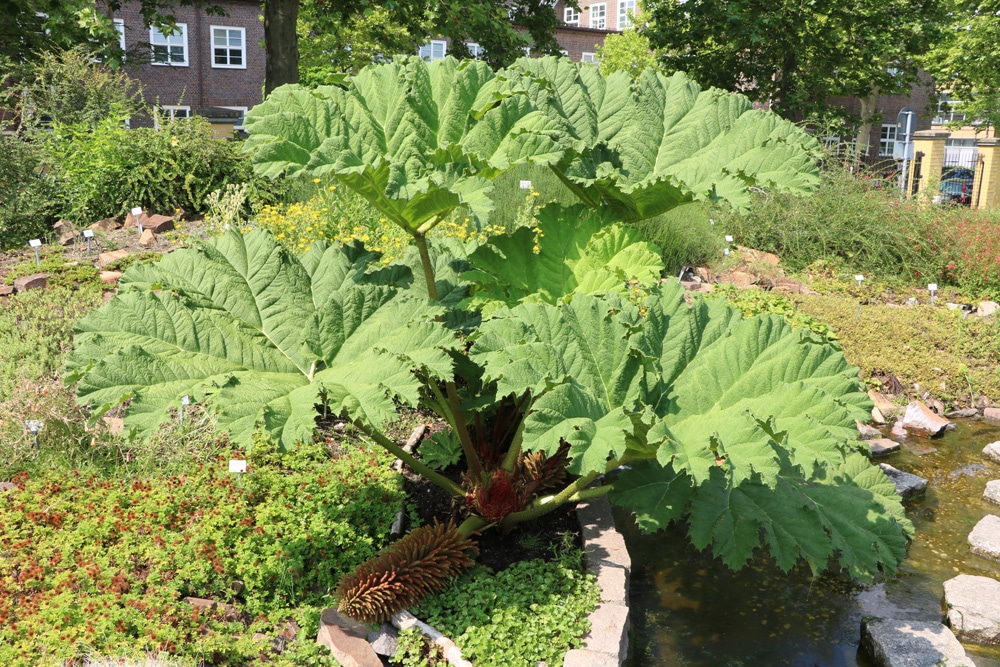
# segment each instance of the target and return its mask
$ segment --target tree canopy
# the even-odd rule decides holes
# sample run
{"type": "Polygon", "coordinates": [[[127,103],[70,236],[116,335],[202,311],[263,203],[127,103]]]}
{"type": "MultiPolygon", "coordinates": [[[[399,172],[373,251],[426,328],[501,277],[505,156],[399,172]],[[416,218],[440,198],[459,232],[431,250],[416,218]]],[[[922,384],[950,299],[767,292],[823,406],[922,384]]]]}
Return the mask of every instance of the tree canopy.
{"type": "Polygon", "coordinates": [[[818,0],[809,3],[755,0],[647,0],[646,9],[650,24],[646,32],[653,46],[661,50],[660,61],[670,69],[684,70],[701,84],[744,93],[754,101],[770,103],[772,109],[789,119],[828,116],[831,110],[827,99],[839,96],[866,98],[872,94],[906,92],[917,76],[917,57],[926,52],[939,36],[943,0],[818,0]]]}
{"type": "Polygon", "coordinates": [[[997,46],[1000,42],[1000,3],[995,0],[987,2],[957,2],[949,14],[949,21],[942,40],[926,57],[924,66],[936,79],[939,90],[947,91],[953,100],[959,100],[955,107],[970,119],[982,121],[979,126],[982,130],[1000,123],[1000,61],[996,56],[997,46]]]}

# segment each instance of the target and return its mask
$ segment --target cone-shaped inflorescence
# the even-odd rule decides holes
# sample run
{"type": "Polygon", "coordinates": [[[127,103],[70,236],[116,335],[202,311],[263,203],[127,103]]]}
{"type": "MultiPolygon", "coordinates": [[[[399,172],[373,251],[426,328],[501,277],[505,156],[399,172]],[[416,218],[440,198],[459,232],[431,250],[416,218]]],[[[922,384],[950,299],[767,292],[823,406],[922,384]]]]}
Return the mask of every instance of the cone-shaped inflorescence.
{"type": "Polygon", "coordinates": [[[339,611],[364,623],[377,624],[388,620],[390,616],[425,597],[444,589],[453,578],[472,566],[478,550],[473,540],[466,536],[460,536],[452,523],[446,525],[435,522],[432,526],[419,527],[386,549],[376,557],[358,566],[355,571],[341,580],[336,593],[339,600],[339,611]]]}

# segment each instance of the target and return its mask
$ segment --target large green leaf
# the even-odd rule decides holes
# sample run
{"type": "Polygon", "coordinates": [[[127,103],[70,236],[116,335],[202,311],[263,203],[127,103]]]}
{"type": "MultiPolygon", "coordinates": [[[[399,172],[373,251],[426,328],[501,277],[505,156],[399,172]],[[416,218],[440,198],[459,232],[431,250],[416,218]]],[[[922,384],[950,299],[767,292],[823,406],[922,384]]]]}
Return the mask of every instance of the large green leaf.
{"type": "Polygon", "coordinates": [[[519,303],[537,301],[553,304],[559,299],[575,293],[593,294],[607,292],[625,293],[627,283],[633,279],[647,286],[658,280],[663,268],[659,250],[644,239],[636,229],[612,221],[607,215],[580,205],[565,208],[557,204],[550,204],[537,213],[537,228],[520,228],[511,235],[494,236],[467,257],[472,269],[461,276],[475,285],[469,305],[482,311],[485,316],[503,306],[513,307],[519,303]]]}
{"type": "Polygon", "coordinates": [[[714,89],[703,90],[680,71],[669,77],[649,68],[635,81],[624,70],[603,78],[596,68],[574,64],[563,58],[523,58],[499,75],[511,90],[525,89],[534,103],[559,127],[568,157],[552,167],[575,193],[595,207],[603,201],[621,221],[647,218],[694,199],[724,199],[741,208],[749,206],[749,187],[755,185],[809,193],[818,185],[818,144],[807,133],[772,113],[753,109],[748,98],[714,89]]]}
{"type": "Polygon", "coordinates": [[[346,88],[322,87],[312,90],[297,86],[282,86],[246,115],[247,150],[254,152],[255,169],[264,175],[332,175],[361,194],[393,221],[411,232],[462,204],[468,207],[476,221],[484,221],[492,207],[490,179],[521,161],[548,165],[562,158],[564,150],[556,140],[557,132],[549,118],[538,111],[526,95],[515,90],[499,90],[494,83],[494,74],[486,64],[468,59],[460,63],[452,58],[428,63],[417,57],[369,67],[350,79],[346,88]]]}
{"type": "Polygon", "coordinates": [[[121,278],[121,294],[79,322],[75,349],[66,362],[78,384],[79,401],[105,409],[131,398],[124,423],[140,435],[148,438],[187,394],[217,409],[220,427],[229,431],[235,442],[245,446],[260,423],[286,447],[312,435],[318,404],[325,400],[332,412],[379,425],[394,418],[397,402],[416,405],[419,385],[412,371],[419,368],[432,377],[451,377],[451,361],[446,351],[455,347],[455,337],[433,318],[441,312],[414,293],[395,286],[403,277],[398,270],[366,270],[374,256],[357,248],[328,248],[319,243],[299,259],[287,254],[267,232],[233,233],[197,247],[171,253],[156,264],[136,265],[121,278]]]}
{"type": "Polygon", "coordinates": [[[633,429],[629,415],[638,396],[641,363],[626,325],[621,319],[609,315],[610,306],[606,301],[585,295],[578,295],[571,302],[558,307],[545,304],[525,304],[511,310],[498,312],[494,318],[484,322],[471,352],[473,359],[484,365],[486,380],[495,381],[500,395],[530,393],[535,397],[524,427],[523,446],[528,451],[540,450],[549,455],[555,454],[562,442],[570,443],[571,471],[578,474],[604,471],[608,461],[624,454],[633,429]]]}

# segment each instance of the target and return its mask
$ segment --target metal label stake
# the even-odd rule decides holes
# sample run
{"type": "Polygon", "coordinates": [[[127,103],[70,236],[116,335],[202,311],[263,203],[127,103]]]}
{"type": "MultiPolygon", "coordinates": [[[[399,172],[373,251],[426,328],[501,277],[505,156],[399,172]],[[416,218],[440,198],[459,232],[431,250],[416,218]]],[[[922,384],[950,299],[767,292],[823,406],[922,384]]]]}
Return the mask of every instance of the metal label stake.
{"type": "Polygon", "coordinates": [[[135,219],[139,234],[142,234],[143,230],[140,219],[143,211],[141,207],[135,207],[130,210],[135,219]]]}
{"type": "Polygon", "coordinates": [[[91,240],[94,236],[94,232],[88,229],[83,231],[83,236],[85,237],[87,245],[87,255],[89,256],[91,253],[91,240]]]}
{"type": "Polygon", "coordinates": [[[190,397],[186,395],[181,398],[181,406],[179,412],[179,426],[183,428],[184,418],[184,408],[190,404],[190,397]]]}
{"type": "Polygon", "coordinates": [[[29,246],[33,249],[35,256],[36,262],[36,266],[40,266],[40,253],[39,249],[42,244],[41,240],[37,239],[29,240],[29,246]]]}
{"type": "Polygon", "coordinates": [[[930,298],[931,304],[935,304],[935,294],[938,289],[938,285],[935,283],[931,283],[927,286],[930,293],[930,298]]]}
{"type": "Polygon", "coordinates": [[[38,433],[44,425],[43,421],[35,420],[27,420],[24,422],[26,428],[33,434],[34,442],[34,449],[39,449],[38,433]]]}

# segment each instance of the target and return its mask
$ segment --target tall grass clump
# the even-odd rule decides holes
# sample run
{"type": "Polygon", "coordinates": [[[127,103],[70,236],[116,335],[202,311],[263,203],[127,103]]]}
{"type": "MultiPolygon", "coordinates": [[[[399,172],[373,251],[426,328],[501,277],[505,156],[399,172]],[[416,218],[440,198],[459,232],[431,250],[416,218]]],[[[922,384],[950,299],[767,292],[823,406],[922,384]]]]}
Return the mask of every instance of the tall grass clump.
{"type": "Polygon", "coordinates": [[[786,268],[799,271],[818,261],[865,275],[921,281],[943,277],[950,250],[950,239],[941,221],[952,212],[947,208],[926,206],[913,199],[900,202],[898,191],[893,188],[876,187],[873,182],[856,176],[834,164],[823,171],[821,188],[811,197],[800,197],[774,192],[761,192],[749,212],[742,213],[720,210],[718,219],[739,244],[778,254],[786,268]]]}
{"type": "Polygon", "coordinates": [[[665,272],[669,274],[675,274],[684,266],[701,266],[713,264],[722,258],[722,234],[711,221],[711,216],[715,215],[707,204],[698,202],[678,207],[658,216],[634,224],[648,240],[660,248],[665,272]]]}

